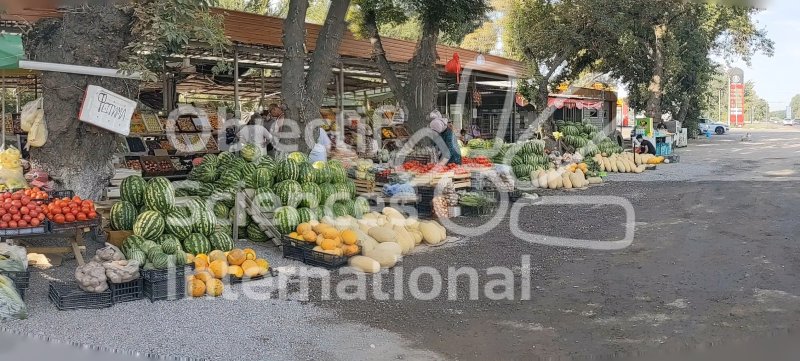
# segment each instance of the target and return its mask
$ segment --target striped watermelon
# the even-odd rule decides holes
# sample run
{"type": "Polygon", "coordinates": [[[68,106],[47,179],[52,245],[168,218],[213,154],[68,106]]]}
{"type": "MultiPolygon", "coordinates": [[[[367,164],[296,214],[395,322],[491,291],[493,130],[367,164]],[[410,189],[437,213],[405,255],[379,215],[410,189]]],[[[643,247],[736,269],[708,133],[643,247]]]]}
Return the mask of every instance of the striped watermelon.
{"type": "Polygon", "coordinates": [[[110,211],[110,216],[111,228],[114,230],[131,230],[138,214],[137,208],[132,202],[126,201],[119,201],[113,205],[110,211]]]}
{"type": "Polygon", "coordinates": [[[255,160],[261,156],[263,152],[262,149],[254,144],[250,144],[248,143],[243,146],[240,152],[241,157],[250,163],[255,160]]]}
{"type": "Polygon", "coordinates": [[[273,174],[276,167],[276,163],[274,159],[268,155],[264,155],[258,159],[256,163],[257,167],[262,168],[264,168],[270,170],[273,174]]]}
{"type": "Polygon", "coordinates": [[[318,220],[317,214],[313,209],[307,208],[299,208],[297,210],[299,218],[299,223],[307,223],[313,220],[318,220]]]}
{"type": "Polygon", "coordinates": [[[297,162],[287,159],[279,162],[276,166],[276,182],[281,182],[287,180],[292,180],[297,181],[300,176],[300,166],[297,162]]]}
{"type": "Polygon", "coordinates": [[[219,165],[224,165],[230,163],[235,157],[236,159],[236,155],[227,151],[223,151],[217,156],[218,162],[217,162],[219,167],[219,165]]]}
{"type": "Polygon", "coordinates": [[[175,211],[168,214],[165,218],[165,232],[175,236],[179,239],[184,239],[189,236],[192,232],[193,228],[192,223],[189,217],[178,211],[175,211]]]}
{"type": "Polygon", "coordinates": [[[322,184],[326,183],[330,181],[330,176],[327,167],[326,163],[321,161],[317,161],[312,164],[312,168],[314,169],[314,178],[317,184],[322,184]]]}
{"type": "Polygon", "coordinates": [[[352,215],[357,218],[362,218],[362,216],[370,211],[370,207],[369,202],[366,198],[362,197],[357,197],[354,202],[353,207],[353,211],[352,215]]]}
{"type": "Polygon", "coordinates": [[[205,236],[209,236],[215,232],[216,224],[216,215],[215,217],[212,211],[204,210],[197,213],[193,219],[193,232],[201,234],[205,236]]]}
{"type": "Polygon", "coordinates": [[[310,182],[302,184],[302,190],[303,196],[300,205],[302,207],[315,208],[319,206],[321,195],[322,197],[322,191],[320,187],[315,183],[310,182]]]}
{"type": "Polygon", "coordinates": [[[211,250],[211,244],[209,240],[204,235],[197,233],[193,233],[183,241],[183,247],[188,253],[197,254],[208,254],[211,250]]]}
{"type": "Polygon", "coordinates": [[[347,179],[347,172],[343,167],[339,166],[330,166],[329,164],[328,169],[330,176],[330,181],[333,183],[344,183],[347,179]]]}
{"type": "Polygon", "coordinates": [[[219,250],[224,252],[228,252],[234,248],[234,244],[233,240],[229,234],[224,232],[215,232],[208,237],[211,244],[212,250],[219,250]]]}
{"type": "Polygon", "coordinates": [[[268,239],[267,235],[261,230],[257,224],[253,223],[246,227],[247,237],[251,241],[260,243],[262,242],[266,242],[268,239]]]}
{"type": "Polygon", "coordinates": [[[272,212],[281,205],[281,201],[279,197],[268,188],[259,188],[256,192],[253,200],[256,205],[261,212],[272,212]]]}
{"type": "Polygon", "coordinates": [[[300,166],[300,176],[298,181],[303,184],[308,183],[316,183],[316,171],[310,164],[306,163],[302,163],[300,166]]]}
{"type": "Polygon", "coordinates": [[[219,163],[219,159],[217,155],[212,153],[213,154],[207,154],[202,157],[203,160],[201,164],[209,165],[210,166],[217,167],[219,163]]]}
{"type": "Polygon", "coordinates": [[[336,193],[336,189],[333,184],[329,183],[325,183],[320,186],[321,191],[320,204],[323,205],[327,204],[330,197],[336,193]]]}
{"type": "Polygon", "coordinates": [[[207,183],[214,182],[218,176],[217,171],[217,166],[213,164],[204,162],[199,165],[192,168],[189,175],[188,179],[207,183]]]}
{"type": "Polygon", "coordinates": [[[160,242],[162,252],[166,254],[175,254],[178,250],[182,250],[181,242],[175,236],[166,234],[167,235],[162,235],[159,239],[159,244],[160,242]]]}
{"type": "Polygon", "coordinates": [[[269,169],[265,168],[257,168],[253,174],[251,174],[247,181],[247,187],[250,188],[256,189],[264,187],[272,187],[273,183],[273,177],[272,173],[269,169]]]}
{"type": "Polygon", "coordinates": [[[288,155],[287,159],[294,161],[299,164],[306,163],[308,162],[308,159],[305,154],[304,154],[300,152],[293,152],[288,155]]]}
{"type": "Polygon", "coordinates": [[[131,251],[138,250],[142,250],[141,245],[147,240],[140,236],[135,235],[131,235],[126,238],[123,242],[121,251],[122,250],[125,255],[129,255],[131,251]]]}
{"type": "Polygon", "coordinates": [[[156,210],[162,213],[167,213],[173,210],[175,205],[175,199],[174,190],[169,180],[163,177],[156,177],[149,181],[145,189],[144,202],[149,209],[156,210]]]}
{"type": "Polygon", "coordinates": [[[300,203],[303,197],[303,189],[301,185],[297,181],[291,180],[286,180],[275,185],[275,192],[281,200],[281,206],[297,207],[300,203]]]}
{"type": "Polygon", "coordinates": [[[249,163],[240,168],[241,179],[245,181],[245,183],[251,178],[252,174],[256,172],[257,168],[255,164],[249,163]]]}
{"type": "Polygon", "coordinates": [[[218,202],[214,204],[213,211],[214,215],[218,218],[227,218],[229,213],[229,211],[228,207],[221,203],[218,202]]]}
{"type": "Polygon", "coordinates": [[[222,171],[216,183],[221,189],[235,189],[239,187],[239,183],[242,181],[242,177],[240,171],[236,169],[228,169],[223,171],[222,171]]]}
{"type": "Polygon", "coordinates": [[[160,245],[155,242],[151,240],[146,240],[140,244],[140,249],[147,254],[149,252],[154,249],[156,249],[160,252],[160,245]]]}
{"type": "Polygon", "coordinates": [[[273,222],[280,233],[284,234],[288,234],[294,231],[300,223],[298,210],[292,207],[285,206],[277,209],[274,213],[274,217],[273,222]]]}
{"type": "Polygon", "coordinates": [[[160,236],[163,232],[165,228],[165,223],[164,219],[159,212],[153,211],[145,211],[137,216],[136,220],[133,227],[133,233],[146,239],[153,240],[160,236]]]}
{"type": "Polygon", "coordinates": [[[186,265],[187,261],[187,255],[182,249],[178,249],[174,254],[175,260],[175,265],[180,267],[186,265]]]}
{"type": "Polygon", "coordinates": [[[130,202],[140,208],[144,203],[144,195],[147,182],[140,176],[135,175],[127,177],[121,182],[120,189],[120,196],[122,200],[130,202]]]}
{"type": "Polygon", "coordinates": [[[146,254],[142,251],[138,249],[135,249],[131,251],[126,255],[126,259],[130,261],[138,261],[140,266],[143,266],[146,262],[146,254]]]}
{"type": "Polygon", "coordinates": [[[331,208],[332,213],[337,217],[346,216],[350,213],[349,208],[346,203],[346,201],[340,201],[335,203],[334,203],[332,207],[331,208]]]}
{"type": "Polygon", "coordinates": [[[355,198],[357,194],[356,189],[355,182],[349,179],[347,179],[344,183],[345,186],[350,196],[350,197],[355,198]]]}

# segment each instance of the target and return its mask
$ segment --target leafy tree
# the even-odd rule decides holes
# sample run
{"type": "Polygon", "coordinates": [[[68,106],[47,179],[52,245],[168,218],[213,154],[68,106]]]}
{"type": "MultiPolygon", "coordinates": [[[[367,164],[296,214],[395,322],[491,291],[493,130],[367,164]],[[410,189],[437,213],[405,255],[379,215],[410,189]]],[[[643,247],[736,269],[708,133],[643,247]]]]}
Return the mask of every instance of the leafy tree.
{"type": "Polygon", "coordinates": [[[796,94],[798,95],[793,96],[790,101],[789,106],[792,110],[792,115],[793,119],[797,119],[800,118],[800,94],[796,94]]]}
{"type": "Polygon", "coordinates": [[[277,15],[273,11],[273,2],[284,3],[281,1],[259,0],[219,0],[218,6],[221,8],[266,15],[277,15]]]}
{"type": "Polygon", "coordinates": [[[427,125],[427,114],[436,108],[438,96],[438,72],[436,68],[437,54],[436,47],[440,40],[440,36],[444,40],[458,43],[466,35],[478,28],[484,19],[489,7],[485,0],[355,0],[356,9],[351,14],[354,32],[371,40],[373,47],[373,56],[377,65],[399,103],[406,111],[410,128],[414,130],[421,129],[427,125]],[[379,29],[386,24],[402,24],[414,18],[420,23],[421,33],[413,56],[408,66],[408,75],[404,85],[396,71],[386,58],[379,29]]]}
{"type": "MultiPolygon", "coordinates": [[[[39,20],[25,35],[25,48],[29,58],[39,61],[118,69],[141,72],[145,80],[157,79],[165,70],[165,60],[175,54],[181,54],[191,41],[201,41],[215,55],[223,55],[229,42],[224,35],[221,18],[210,13],[209,8],[217,3],[210,0],[130,0],[119,6],[118,2],[93,1],[76,11],[64,11],[62,17],[39,20]]],[[[79,105],[87,85],[98,85],[132,99],[138,98],[139,81],[52,72],[44,72],[40,77],[42,85],[49,140],[43,147],[31,149],[32,167],[48,172],[61,188],[74,190],[77,195],[89,199],[99,199],[113,172],[111,158],[114,153],[118,136],[108,131],[77,121],[79,105]]]]}
{"type": "Polygon", "coordinates": [[[495,49],[499,33],[496,24],[492,22],[486,22],[479,28],[476,31],[466,35],[461,43],[461,47],[467,49],[487,54],[491,52],[495,49]]]}

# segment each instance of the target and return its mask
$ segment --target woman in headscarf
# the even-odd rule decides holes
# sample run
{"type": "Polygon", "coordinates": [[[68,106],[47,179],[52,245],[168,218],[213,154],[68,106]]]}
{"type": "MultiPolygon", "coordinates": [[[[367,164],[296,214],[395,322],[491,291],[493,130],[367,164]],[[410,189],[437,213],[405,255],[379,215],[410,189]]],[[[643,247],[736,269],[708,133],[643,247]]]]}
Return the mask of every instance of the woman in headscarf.
{"type": "Polygon", "coordinates": [[[457,144],[457,138],[454,133],[452,127],[452,122],[449,122],[448,119],[444,118],[438,110],[435,110],[428,115],[431,120],[429,127],[441,137],[447,149],[441,149],[443,155],[450,153],[449,154],[448,164],[449,163],[461,164],[462,162],[459,148],[457,144]]]}

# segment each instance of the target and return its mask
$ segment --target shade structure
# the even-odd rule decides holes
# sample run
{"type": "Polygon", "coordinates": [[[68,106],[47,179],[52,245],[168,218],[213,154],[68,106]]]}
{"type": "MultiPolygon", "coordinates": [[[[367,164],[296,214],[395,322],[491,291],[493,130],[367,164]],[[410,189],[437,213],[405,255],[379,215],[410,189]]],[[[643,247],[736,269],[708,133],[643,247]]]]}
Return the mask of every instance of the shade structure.
{"type": "Polygon", "coordinates": [[[0,69],[5,70],[15,70],[19,68],[19,60],[24,58],[24,53],[21,35],[17,34],[0,34],[0,69]]]}

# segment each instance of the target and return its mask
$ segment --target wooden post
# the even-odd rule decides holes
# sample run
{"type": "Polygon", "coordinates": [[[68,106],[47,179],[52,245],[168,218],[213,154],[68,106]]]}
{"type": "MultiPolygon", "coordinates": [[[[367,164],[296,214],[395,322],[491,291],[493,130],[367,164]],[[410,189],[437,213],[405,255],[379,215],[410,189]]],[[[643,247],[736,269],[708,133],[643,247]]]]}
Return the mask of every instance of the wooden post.
{"type": "Polygon", "coordinates": [[[239,68],[238,51],[238,47],[234,47],[234,99],[235,113],[237,118],[241,118],[240,90],[239,87],[239,68]]]}

